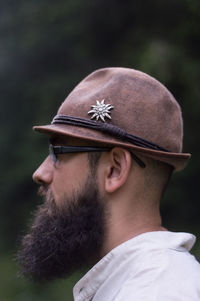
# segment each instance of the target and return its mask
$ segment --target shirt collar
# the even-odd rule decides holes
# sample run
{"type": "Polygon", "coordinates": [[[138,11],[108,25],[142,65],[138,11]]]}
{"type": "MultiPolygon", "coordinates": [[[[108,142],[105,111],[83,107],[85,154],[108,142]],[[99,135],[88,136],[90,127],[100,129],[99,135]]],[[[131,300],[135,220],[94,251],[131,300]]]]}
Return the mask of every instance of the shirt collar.
{"type": "Polygon", "coordinates": [[[196,239],[194,235],[187,233],[177,233],[166,231],[156,231],[152,232],[147,232],[139,235],[123,243],[112,250],[105,256],[90,270],[86,274],[74,287],[73,292],[75,301],[90,301],[93,297],[99,288],[104,282],[106,279],[116,272],[116,266],[119,274],[119,277],[123,277],[123,272],[120,276],[120,267],[125,265],[129,267],[128,261],[132,262],[131,263],[131,269],[137,268],[138,259],[141,255],[141,250],[149,250],[166,248],[175,249],[181,251],[190,251],[194,244],[196,239]]]}

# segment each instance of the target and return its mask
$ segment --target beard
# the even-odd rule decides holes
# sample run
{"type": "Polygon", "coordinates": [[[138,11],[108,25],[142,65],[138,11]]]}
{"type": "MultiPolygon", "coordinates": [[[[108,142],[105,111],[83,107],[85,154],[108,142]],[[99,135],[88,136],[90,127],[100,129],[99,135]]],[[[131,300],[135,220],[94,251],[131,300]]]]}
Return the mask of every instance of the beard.
{"type": "Polygon", "coordinates": [[[105,232],[105,206],[103,200],[98,190],[96,182],[94,178],[90,178],[81,190],[74,192],[72,198],[63,198],[60,203],[65,205],[58,207],[55,203],[51,190],[40,187],[45,199],[44,204],[39,207],[35,213],[32,225],[28,234],[23,237],[18,255],[18,259],[21,267],[21,274],[36,282],[45,282],[59,278],[63,278],[69,276],[74,272],[83,268],[88,267],[90,263],[94,263],[99,260],[105,232]]]}

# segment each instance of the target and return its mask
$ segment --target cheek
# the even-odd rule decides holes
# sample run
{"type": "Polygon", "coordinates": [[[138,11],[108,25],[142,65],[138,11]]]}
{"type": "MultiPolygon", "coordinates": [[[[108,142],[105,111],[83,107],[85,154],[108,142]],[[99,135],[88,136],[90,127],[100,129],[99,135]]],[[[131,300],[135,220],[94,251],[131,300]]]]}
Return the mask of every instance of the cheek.
{"type": "Polygon", "coordinates": [[[70,197],[72,194],[72,192],[78,189],[83,185],[87,179],[89,173],[87,160],[81,160],[84,158],[79,158],[80,160],[70,160],[70,161],[63,164],[63,162],[55,169],[54,176],[52,184],[52,189],[56,203],[60,201],[58,200],[64,197],[62,196],[70,197]]]}

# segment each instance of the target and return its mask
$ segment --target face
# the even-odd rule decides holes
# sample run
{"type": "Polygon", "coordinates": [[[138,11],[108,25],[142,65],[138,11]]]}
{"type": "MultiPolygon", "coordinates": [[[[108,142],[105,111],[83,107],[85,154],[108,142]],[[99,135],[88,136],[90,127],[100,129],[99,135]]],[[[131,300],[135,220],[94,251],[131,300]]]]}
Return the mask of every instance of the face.
{"type": "MultiPolygon", "coordinates": [[[[54,197],[55,201],[58,206],[62,206],[61,201],[63,195],[70,196],[73,190],[80,186],[89,175],[90,171],[89,169],[87,153],[77,153],[73,154],[58,154],[56,163],[53,162],[49,156],[46,159],[36,171],[33,175],[33,180],[37,183],[41,185],[50,187],[54,197]]],[[[61,136],[57,136],[50,139],[51,143],[54,145],[78,145],[85,144],[83,141],[71,138],[66,139],[61,136]]]]}
{"type": "Polygon", "coordinates": [[[29,233],[23,238],[18,257],[21,267],[22,274],[36,281],[46,281],[62,277],[66,277],[76,270],[81,268],[91,262],[93,263],[99,259],[100,250],[103,243],[105,231],[105,222],[106,208],[104,199],[99,192],[96,173],[89,167],[87,154],[74,154],[72,155],[60,155],[55,165],[55,167],[48,157],[34,175],[34,179],[43,186],[40,192],[44,197],[44,204],[36,211],[34,220],[29,233]]]}

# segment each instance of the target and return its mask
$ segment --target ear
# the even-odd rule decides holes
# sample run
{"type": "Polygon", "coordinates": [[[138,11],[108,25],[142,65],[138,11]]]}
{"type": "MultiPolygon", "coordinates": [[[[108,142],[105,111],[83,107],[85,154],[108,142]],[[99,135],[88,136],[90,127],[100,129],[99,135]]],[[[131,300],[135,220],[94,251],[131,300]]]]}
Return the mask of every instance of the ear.
{"type": "Polygon", "coordinates": [[[105,190],[107,193],[111,193],[115,191],[121,187],[126,181],[131,168],[131,155],[129,151],[123,148],[118,147],[115,147],[110,151],[109,156],[109,161],[106,174],[105,183],[105,190]]]}

